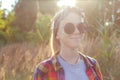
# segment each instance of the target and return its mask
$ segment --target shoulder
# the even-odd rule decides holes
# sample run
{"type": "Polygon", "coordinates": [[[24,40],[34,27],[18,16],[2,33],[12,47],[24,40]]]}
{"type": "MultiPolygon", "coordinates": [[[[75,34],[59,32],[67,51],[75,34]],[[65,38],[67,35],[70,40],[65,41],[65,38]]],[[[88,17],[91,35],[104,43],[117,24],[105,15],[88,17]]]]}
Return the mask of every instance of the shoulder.
{"type": "Polygon", "coordinates": [[[37,69],[45,73],[47,73],[49,69],[52,65],[52,60],[51,62],[52,59],[50,57],[49,59],[42,61],[37,65],[37,69]]]}
{"type": "Polygon", "coordinates": [[[42,76],[46,76],[45,75],[48,71],[49,69],[48,68],[50,64],[50,59],[46,60],[45,60],[41,62],[36,66],[34,74],[34,80],[43,80],[44,77],[42,76]]]}
{"type": "Polygon", "coordinates": [[[89,56],[86,56],[86,57],[91,64],[95,66],[96,66],[97,63],[96,59],[93,58],[89,56]]]}
{"type": "Polygon", "coordinates": [[[80,54],[84,60],[87,66],[96,66],[97,64],[97,60],[94,58],[81,53],[80,54]]]}

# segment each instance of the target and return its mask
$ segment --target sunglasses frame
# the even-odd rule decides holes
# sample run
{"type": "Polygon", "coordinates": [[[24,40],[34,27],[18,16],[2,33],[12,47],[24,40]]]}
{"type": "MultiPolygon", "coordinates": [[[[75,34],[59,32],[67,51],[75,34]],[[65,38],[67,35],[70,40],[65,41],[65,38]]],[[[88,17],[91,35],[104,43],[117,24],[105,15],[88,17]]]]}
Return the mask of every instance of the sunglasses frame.
{"type": "Polygon", "coordinates": [[[70,22],[68,24],[67,22],[64,26],[64,31],[66,34],[70,34],[69,35],[74,33],[76,29],[77,28],[80,34],[85,33],[87,29],[86,30],[87,26],[85,23],[79,23],[76,25],[70,22]],[[72,29],[71,30],[71,28],[72,28],[72,29]]]}

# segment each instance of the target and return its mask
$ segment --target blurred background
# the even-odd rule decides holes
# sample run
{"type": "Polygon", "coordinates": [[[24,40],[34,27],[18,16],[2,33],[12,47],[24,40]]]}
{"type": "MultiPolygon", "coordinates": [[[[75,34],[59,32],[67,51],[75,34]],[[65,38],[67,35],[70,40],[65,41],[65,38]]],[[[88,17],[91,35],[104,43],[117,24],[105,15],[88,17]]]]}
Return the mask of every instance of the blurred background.
{"type": "Polygon", "coordinates": [[[0,0],[0,80],[32,80],[33,78],[34,69],[39,62],[50,57],[51,56],[50,43],[49,45],[51,30],[51,25],[52,19],[55,13],[59,10],[66,6],[77,6],[85,12],[89,25],[89,30],[83,44],[81,51],[86,54],[90,56],[96,58],[100,65],[104,80],[119,80],[120,78],[120,59],[119,61],[120,55],[120,0],[0,0]]]}

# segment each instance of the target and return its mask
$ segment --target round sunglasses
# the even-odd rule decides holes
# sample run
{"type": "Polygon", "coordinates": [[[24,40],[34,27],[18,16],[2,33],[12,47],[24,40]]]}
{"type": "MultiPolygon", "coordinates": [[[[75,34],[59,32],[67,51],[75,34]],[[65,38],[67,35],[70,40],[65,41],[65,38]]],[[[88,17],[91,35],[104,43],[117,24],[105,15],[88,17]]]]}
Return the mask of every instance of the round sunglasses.
{"type": "Polygon", "coordinates": [[[76,28],[77,28],[80,34],[86,32],[86,27],[88,26],[84,23],[78,23],[76,26],[72,23],[68,23],[66,24],[65,24],[64,28],[64,32],[67,34],[73,34],[74,33],[76,28]]]}

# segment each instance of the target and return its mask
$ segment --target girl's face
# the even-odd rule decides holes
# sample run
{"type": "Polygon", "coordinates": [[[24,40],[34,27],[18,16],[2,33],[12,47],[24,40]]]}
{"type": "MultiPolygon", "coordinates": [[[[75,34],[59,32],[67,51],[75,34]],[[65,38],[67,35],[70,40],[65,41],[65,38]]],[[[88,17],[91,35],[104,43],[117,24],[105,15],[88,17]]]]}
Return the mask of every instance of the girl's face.
{"type": "Polygon", "coordinates": [[[81,44],[81,40],[83,39],[84,34],[86,30],[86,25],[85,27],[84,19],[80,16],[77,14],[73,12],[72,12],[68,14],[60,23],[56,38],[60,41],[60,46],[63,47],[65,46],[70,48],[73,49],[79,48],[80,44],[81,44]]]}

